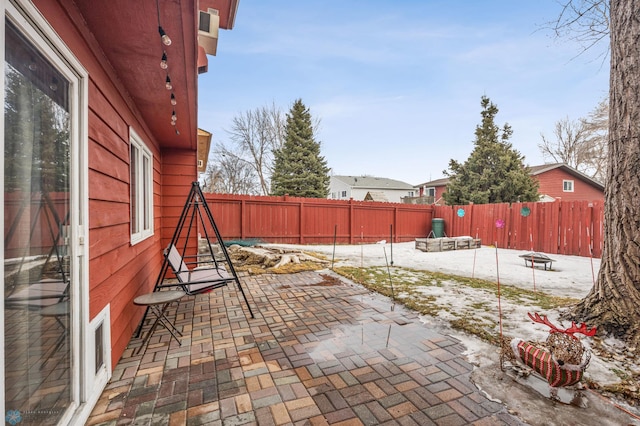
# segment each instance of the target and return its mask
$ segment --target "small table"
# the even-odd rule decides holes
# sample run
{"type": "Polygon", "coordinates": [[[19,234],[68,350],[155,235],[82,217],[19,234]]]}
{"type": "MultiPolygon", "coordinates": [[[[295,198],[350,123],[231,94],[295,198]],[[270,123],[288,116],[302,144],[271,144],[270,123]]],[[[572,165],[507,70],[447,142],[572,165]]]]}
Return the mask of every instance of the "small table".
{"type": "Polygon", "coordinates": [[[156,317],[152,324],[150,329],[144,338],[141,345],[133,354],[139,354],[142,348],[146,346],[151,336],[159,324],[169,331],[171,335],[180,345],[181,343],[176,334],[176,333],[182,338],[182,334],[166,316],[165,313],[170,304],[181,299],[186,293],[181,290],[171,290],[167,291],[159,291],[146,294],[136,297],[133,302],[137,305],[146,306],[150,311],[154,313],[156,317]]]}

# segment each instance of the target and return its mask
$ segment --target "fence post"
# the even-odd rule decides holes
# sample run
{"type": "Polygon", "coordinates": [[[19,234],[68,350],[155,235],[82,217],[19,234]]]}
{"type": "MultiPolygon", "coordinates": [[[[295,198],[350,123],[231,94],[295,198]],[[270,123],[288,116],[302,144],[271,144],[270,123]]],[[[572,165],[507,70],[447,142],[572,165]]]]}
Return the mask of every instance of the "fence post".
{"type": "Polygon", "coordinates": [[[299,244],[304,244],[304,226],[303,222],[304,214],[304,204],[303,200],[300,200],[299,205],[299,244]]]}
{"type": "Polygon", "coordinates": [[[353,227],[354,229],[354,220],[353,205],[353,201],[352,197],[349,201],[349,244],[353,245],[355,243],[354,238],[355,233],[353,227]]]}
{"type": "Polygon", "coordinates": [[[240,225],[241,226],[240,233],[240,238],[241,240],[245,238],[246,232],[246,219],[247,221],[246,214],[246,200],[242,199],[240,205],[240,212],[241,216],[240,225]]]}

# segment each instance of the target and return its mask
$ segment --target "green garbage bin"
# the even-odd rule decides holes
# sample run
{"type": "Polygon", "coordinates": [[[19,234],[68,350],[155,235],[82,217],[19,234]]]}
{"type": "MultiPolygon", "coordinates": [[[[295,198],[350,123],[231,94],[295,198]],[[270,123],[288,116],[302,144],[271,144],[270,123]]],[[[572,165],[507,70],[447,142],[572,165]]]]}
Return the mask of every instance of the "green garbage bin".
{"type": "Polygon", "coordinates": [[[441,238],[445,236],[444,229],[444,219],[440,218],[433,218],[432,221],[432,231],[434,235],[435,238],[441,238]]]}

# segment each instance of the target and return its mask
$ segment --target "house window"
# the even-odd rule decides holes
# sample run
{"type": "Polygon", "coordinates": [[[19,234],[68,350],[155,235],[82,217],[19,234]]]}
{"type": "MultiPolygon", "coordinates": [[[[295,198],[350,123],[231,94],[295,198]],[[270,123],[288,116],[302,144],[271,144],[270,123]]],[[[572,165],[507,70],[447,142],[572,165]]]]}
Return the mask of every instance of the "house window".
{"type": "Polygon", "coordinates": [[[414,197],[414,191],[409,191],[408,194],[409,197],[414,197]]]}
{"type": "Polygon", "coordinates": [[[563,180],[563,192],[574,192],[574,181],[572,180],[563,180]]]}
{"type": "Polygon", "coordinates": [[[131,243],[135,244],[153,235],[153,171],[152,167],[153,163],[153,158],[151,153],[140,137],[136,134],[134,130],[130,128],[130,183],[131,235],[131,243]]]}
{"type": "Polygon", "coordinates": [[[435,187],[429,187],[431,188],[426,188],[426,196],[435,197],[436,190],[435,187]]]}
{"type": "Polygon", "coordinates": [[[347,194],[347,191],[342,191],[341,193],[341,197],[344,198],[346,198],[347,194]]]}

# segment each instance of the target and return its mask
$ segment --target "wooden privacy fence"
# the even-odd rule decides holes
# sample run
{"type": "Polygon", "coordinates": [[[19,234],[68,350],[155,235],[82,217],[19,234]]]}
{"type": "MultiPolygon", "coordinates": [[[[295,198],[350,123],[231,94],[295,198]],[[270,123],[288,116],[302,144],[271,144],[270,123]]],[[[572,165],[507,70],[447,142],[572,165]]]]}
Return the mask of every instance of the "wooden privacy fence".
{"type": "Polygon", "coordinates": [[[392,203],[290,197],[286,196],[254,196],[206,193],[205,197],[221,234],[224,240],[245,240],[256,239],[266,242],[296,244],[331,244],[335,241],[340,244],[352,244],[376,242],[382,240],[390,241],[393,235],[393,242],[405,242],[426,237],[431,229],[433,206],[392,203]]]}
{"type": "Polygon", "coordinates": [[[548,203],[525,203],[454,206],[443,206],[304,198],[284,196],[276,197],[204,193],[223,240],[257,240],[273,243],[306,244],[331,244],[335,241],[339,244],[373,243],[381,240],[404,242],[427,237],[431,231],[433,218],[443,218],[446,236],[468,236],[480,238],[483,245],[494,245],[503,248],[558,254],[601,257],[604,208],[602,202],[560,201],[548,203]]]}
{"type": "Polygon", "coordinates": [[[555,254],[602,257],[604,206],[602,202],[579,201],[557,201],[553,202],[472,205],[458,206],[434,206],[434,217],[444,219],[446,235],[450,237],[459,236],[469,236],[480,238],[483,245],[497,244],[497,247],[519,250],[527,250],[555,254]]]}

